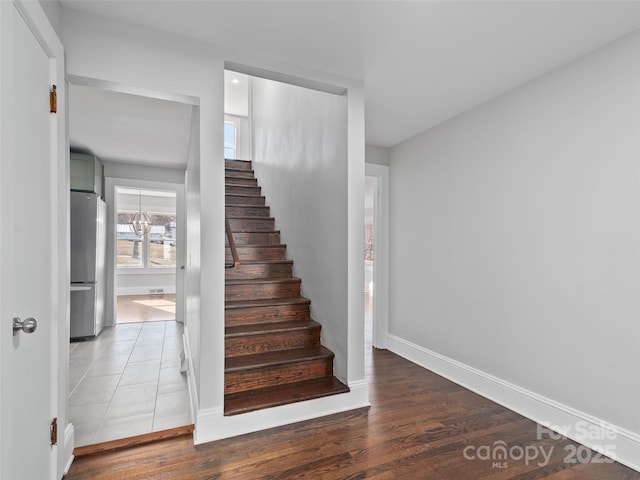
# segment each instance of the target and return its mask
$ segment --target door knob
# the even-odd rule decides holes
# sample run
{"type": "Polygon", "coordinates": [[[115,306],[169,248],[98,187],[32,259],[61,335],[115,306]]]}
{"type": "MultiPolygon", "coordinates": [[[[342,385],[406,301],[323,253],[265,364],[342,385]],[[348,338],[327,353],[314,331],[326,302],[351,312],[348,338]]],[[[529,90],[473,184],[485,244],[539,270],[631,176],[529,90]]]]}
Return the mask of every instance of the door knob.
{"type": "Polygon", "coordinates": [[[183,269],[184,271],[185,267],[184,265],[180,265],[180,267],[179,267],[182,271],[183,269]]]}
{"type": "Polygon", "coordinates": [[[14,336],[18,334],[22,331],[27,334],[32,333],[37,329],[38,324],[36,319],[32,318],[28,318],[23,321],[18,317],[13,317],[13,334],[14,336]]]}

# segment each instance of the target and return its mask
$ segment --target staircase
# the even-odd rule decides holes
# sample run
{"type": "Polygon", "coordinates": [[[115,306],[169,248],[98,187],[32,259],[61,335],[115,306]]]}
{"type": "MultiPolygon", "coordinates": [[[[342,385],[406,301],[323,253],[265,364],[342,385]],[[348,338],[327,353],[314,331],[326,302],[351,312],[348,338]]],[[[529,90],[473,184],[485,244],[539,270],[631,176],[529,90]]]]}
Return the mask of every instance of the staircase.
{"type": "MultiPolygon", "coordinates": [[[[240,268],[226,268],[225,309],[225,386],[224,415],[232,415],[346,392],[350,389],[333,376],[333,353],[320,344],[321,325],[310,318],[310,301],[300,295],[301,279],[292,276],[293,260],[286,260],[286,245],[280,244],[280,232],[275,230],[275,224],[253,172],[250,161],[226,160],[226,216],[236,249],[240,268]]],[[[230,246],[227,239],[226,264],[233,267],[234,263],[230,246]]]]}

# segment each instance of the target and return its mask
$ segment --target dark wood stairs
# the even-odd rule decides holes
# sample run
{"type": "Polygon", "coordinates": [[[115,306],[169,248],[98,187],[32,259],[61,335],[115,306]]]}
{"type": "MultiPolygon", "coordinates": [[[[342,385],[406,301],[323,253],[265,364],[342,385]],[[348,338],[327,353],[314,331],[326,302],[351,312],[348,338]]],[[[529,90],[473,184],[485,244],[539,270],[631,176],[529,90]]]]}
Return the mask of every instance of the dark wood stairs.
{"type": "MultiPolygon", "coordinates": [[[[250,161],[226,160],[226,215],[237,251],[240,267],[226,269],[225,308],[225,378],[224,415],[232,415],[346,392],[350,389],[333,376],[334,353],[322,346],[320,341],[321,325],[310,318],[310,301],[301,296],[301,280],[293,276],[293,261],[286,258],[286,245],[280,243],[280,232],[275,229],[275,222],[255,177],[250,161]]],[[[228,240],[226,250],[226,263],[231,266],[234,262],[228,240]]]]}

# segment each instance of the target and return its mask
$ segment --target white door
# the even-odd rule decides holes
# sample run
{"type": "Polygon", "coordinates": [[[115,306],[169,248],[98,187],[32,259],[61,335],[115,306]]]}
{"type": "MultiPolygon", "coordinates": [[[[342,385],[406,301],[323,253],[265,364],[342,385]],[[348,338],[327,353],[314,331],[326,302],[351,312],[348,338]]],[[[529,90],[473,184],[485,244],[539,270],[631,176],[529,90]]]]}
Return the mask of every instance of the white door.
{"type": "Polygon", "coordinates": [[[58,260],[57,219],[55,213],[57,186],[57,119],[49,110],[49,90],[56,73],[57,62],[51,60],[31,12],[33,7],[0,1],[2,28],[2,96],[0,180],[0,314],[2,375],[1,380],[1,453],[0,478],[8,480],[49,480],[56,477],[56,447],[51,446],[50,425],[57,409],[57,354],[58,260]],[[20,332],[13,336],[13,317],[23,320],[35,317],[38,327],[31,333],[20,332]]]}

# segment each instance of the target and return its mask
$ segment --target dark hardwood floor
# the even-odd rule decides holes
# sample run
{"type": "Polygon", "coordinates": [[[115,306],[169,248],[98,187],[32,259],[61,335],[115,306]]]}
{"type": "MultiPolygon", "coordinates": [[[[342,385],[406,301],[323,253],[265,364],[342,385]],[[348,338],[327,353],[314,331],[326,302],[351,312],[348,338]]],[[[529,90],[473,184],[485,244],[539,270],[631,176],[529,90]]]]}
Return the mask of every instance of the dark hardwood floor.
{"type": "Polygon", "coordinates": [[[113,452],[75,459],[66,480],[191,479],[195,480],[214,479],[410,479],[465,480],[478,479],[621,480],[640,479],[640,474],[617,463],[597,463],[607,460],[591,451],[582,451],[578,461],[591,458],[588,463],[568,463],[564,461],[579,445],[567,439],[554,440],[546,436],[537,440],[536,423],[450,382],[387,351],[374,351],[368,363],[371,407],[193,447],[191,436],[187,436],[113,452]],[[492,454],[501,445],[502,441],[513,457],[524,451],[537,458],[530,460],[510,458],[501,461],[478,459],[488,451],[492,454]]]}

